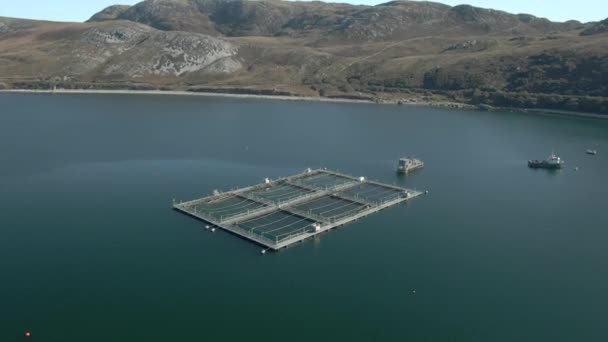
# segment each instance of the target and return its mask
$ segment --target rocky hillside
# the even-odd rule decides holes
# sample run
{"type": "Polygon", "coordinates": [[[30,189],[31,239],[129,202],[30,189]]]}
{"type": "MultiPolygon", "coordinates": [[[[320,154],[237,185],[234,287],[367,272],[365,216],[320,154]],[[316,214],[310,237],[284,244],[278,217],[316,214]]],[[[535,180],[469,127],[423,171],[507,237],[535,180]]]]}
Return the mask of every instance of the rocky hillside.
{"type": "Polygon", "coordinates": [[[237,57],[238,49],[236,44],[218,38],[196,33],[173,31],[160,31],[145,25],[126,21],[107,22],[98,24],[69,24],[42,22],[0,18],[0,47],[0,77],[8,77],[23,81],[33,78],[47,80],[88,80],[92,81],[109,80],[136,80],[148,77],[160,77],[170,79],[176,79],[186,74],[215,74],[230,73],[243,67],[237,57]]]}
{"type": "Polygon", "coordinates": [[[591,25],[586,29],[581,32],[581,35],[592,35],[596,34],[607,33],[608,31],[608,18],[596,23],[595,23],[591,25]]]}
{"type": "Polygon", "coordinates": [[[93,16],[89,21],[99,21],[120,19],[143,23],[161,30],[183,30],[208,34],[238,37],[243,36],[310,36],[319,38],[320,35],[343,39],[348,38],[359,40],[422,36],[432,34],[455,35],[476,34],[512,34],[545,33],[568,30],[582,25],[578,22],[556,23],[529,15],[515,15],[504,12],[464,5],[453,7],[437,3],[413,1],[394,1],[372,7],[318,2],[302,2],[231,0],[146,0],[132,7],[112,6],[93,16]]]}
{"type": "Polygon", "coordinates": [[[398,101],[425,101],[437,99],[474,104],[523,107],[539,107],[608,113],[608,35],[605,22],[583,24],[575,21],[559,23],[525,14],[515,14],[463,5],[453,7],[437,3],[416,1],[395,1],[375,6],[356,6],[336,3],[232,0],[147,0],[133,6],[111,6],[96,14],[86,23],[59,23],[0,18],[0,87],[32,87],[173,89],[351,97],[398,101]]]}
{"type": "Polygon", "coordinates": [[[95,22],[118,19],[122,14],[131,8],[131,6],[125,5],[114,5],[106,8],[100,12],[96,14],[91,17],[90,22],[95,22]]]}

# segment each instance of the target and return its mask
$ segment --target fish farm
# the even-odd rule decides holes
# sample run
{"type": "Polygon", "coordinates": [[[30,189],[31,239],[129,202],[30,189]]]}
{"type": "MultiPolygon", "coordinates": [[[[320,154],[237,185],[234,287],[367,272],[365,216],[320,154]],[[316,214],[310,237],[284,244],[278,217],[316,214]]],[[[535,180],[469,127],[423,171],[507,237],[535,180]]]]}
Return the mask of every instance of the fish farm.
{"type": "Polygon", "coordinates": [[[387,208],[417,197],[424,193],[412,190],[368,180],[363,177],[356,177],[325,169],[312,170],[308,169],[304,173],[274,180],[266,179],[264,183],[227,192],[216,192],[211,196],[186,202],[173,203],[174,209],[208,223],[213,226],[230,232],[257,243],[269,249],[278,250],[387,208]]]}

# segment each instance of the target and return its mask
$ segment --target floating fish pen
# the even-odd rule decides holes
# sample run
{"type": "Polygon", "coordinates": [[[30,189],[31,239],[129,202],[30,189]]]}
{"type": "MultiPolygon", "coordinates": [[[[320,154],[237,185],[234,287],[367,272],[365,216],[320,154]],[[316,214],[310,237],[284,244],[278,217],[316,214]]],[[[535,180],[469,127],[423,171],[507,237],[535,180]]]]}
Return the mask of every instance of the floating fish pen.
{"type": "Polygon", "coordinates": [[[269,248],[273,250],[278,250],[387,208],[419,196],[421,192],[368,180],[362,177],[356,177],[325,169],[312,170],[308,169],[305,173],[275,180],[266,179],[264,183],[223,193],[216,192],[211,196],[191,201],[172,204],[174,209],[269,248]]]}

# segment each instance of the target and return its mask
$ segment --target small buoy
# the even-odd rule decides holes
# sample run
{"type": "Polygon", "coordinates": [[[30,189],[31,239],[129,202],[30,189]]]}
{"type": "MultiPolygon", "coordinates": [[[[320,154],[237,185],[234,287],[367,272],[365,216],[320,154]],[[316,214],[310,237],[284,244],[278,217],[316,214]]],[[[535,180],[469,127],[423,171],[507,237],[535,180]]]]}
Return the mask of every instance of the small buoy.
{"type": "Polygon", "coordinates": [[[414,288],[412,291],[412,294],[415,294],[416,292],[416,291],[414,288]]]}
{"type": "Polygon", "coordinates": [[[429,191],[428,190],[424,193],[429,194],[429,191]]]}
{"type": "Polygon", "coordinates": [[[265,254],[266,252],[266,251],[264,248],[262,251],[261,249],[261,254],[265,254]]]}
{"type": "Polygon", "coordinates": [[[217,229],[213,228],[211,230],[212,232],[216,232],[214,231],[217,229]]]}
{"type": "Polygon", "coordinates": [[[29,337],[27,338],[31,337],[31,332],[27,331],[26,333],[25,331],[25,337],[29,337]]]}
{"type": "Polygon", "coordinates": [[[579,167],[575,167],[574,170],[577,171],[579,170],[579,167]]]}
{"type": "Polygon", "coordinates": [[[205,228],[206,230],[210,229],[210,226],[208,225],[207,224],[205,228]]]}

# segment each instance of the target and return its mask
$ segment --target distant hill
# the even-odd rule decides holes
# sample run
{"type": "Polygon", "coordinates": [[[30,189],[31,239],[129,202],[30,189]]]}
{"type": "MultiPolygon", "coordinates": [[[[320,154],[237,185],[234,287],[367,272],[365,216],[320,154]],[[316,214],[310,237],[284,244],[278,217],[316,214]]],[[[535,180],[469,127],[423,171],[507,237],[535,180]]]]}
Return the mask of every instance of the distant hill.
{"type": "Polygon", "coordinates": [[[608,18],[606,19],[601,21],[597,23],[595,23],[591,25],[580,33],[584,36],[599,34],[608,32],[608,18]]]}
{"type": "Polygon", "coordinates": [[[128,5],[114,5],[106,8],[100,12],[92,16],[89,20],[89,22],[95,22],[111,20],[116,20],[128,10],[132,7],[128,5]]]}
{"type": "Polygon", "coordinates": [[[420,101],[437,100],[516,107],[542,107],[608,113],[608,36],[605,23],[555,22],[525,14],[516,14],[464,5],[453,7],[437,3],[417,1],[394,1],[375,6],[356,6],[347,4],[312,2],[225,0],[147,0],[132,6],[111,6],[92,16],[88,23],[61,23],[0,18],[0,87],[40,87],[173,89],[354,97],[398,101],[420,101]]]}

